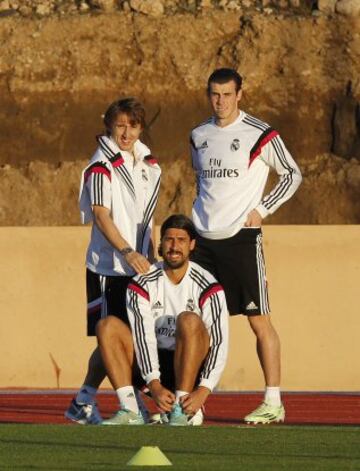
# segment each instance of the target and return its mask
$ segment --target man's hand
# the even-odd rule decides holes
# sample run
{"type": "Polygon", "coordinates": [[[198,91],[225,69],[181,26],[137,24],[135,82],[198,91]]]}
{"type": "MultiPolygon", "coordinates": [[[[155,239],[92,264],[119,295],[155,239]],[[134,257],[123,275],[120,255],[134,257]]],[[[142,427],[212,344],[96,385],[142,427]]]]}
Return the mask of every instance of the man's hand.
{"type": "MultiPolygon", "coordinates": [[[[114,248],[120,251],[130,247],[129,243],[123,238],[119,230],[115,225],[109,209],[105,207],[94,205],[92,208],[96,225],[105,237],[114,248]]],[[[148,272],[151,265],[145,257],[137,252],[133,251],[123,256],[128,265],[138,274],[143,274],[148,272]]]]}
{"type": "Polygon", "coordinates": [[[254,209],[248,214],[247,219],[244,225],[246,227],[261,227],[262,223],[262,218],[258,211],[254,209]]]}
{"type": "Polygon", "coordinates": [[[175,401],[175,395],[170,391],[161,385],[160,380],[153,380],[148,384],[152,397],[160,409],[165,412],[171,412],[172,408],[175,401]]]}
{"type": "Polygon", "coordinates": [[[124,256],[125,260],[130,267],[134,269],[137,274],[143,274],[148,272],[151,266],[148,260],[141,254],[135,251],[132,251],[124,256]]]}
{"type": "Polygon", "coordinates": [[[184,412],[189,415],[194,415],[204,404],[211,391],[207,387],[199,386],[196,390],[186,396],[180,397],[180,402],[182,406],[184,412]]]}

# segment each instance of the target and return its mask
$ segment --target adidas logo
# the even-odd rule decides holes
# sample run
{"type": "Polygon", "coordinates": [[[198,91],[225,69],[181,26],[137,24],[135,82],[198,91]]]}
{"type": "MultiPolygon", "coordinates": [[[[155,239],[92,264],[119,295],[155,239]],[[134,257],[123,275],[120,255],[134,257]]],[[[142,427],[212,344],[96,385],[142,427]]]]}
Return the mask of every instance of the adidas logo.
{"type": "Polygon", "coordinates": [[[199,149],[203,149],[208,148],[208,144],[207,141],[204,141],[199,148],[199,149]]]}
{"type": "Polygon", "coordinates": [[[142,171],[142,178],[144,181],[148,181],[148,177],[145,170],[143,168],[142,171]]]}
{"type": "Polygon", "coordinates": [[[152,305],[153,310],[154,309],[158,309],[163,307],[160,301],[158,301],[152,305]]]}
{"type": "Polygon", "coordinates": [[[131,392],[125,397],[129,398],[136,397],[133,395],[135,394],[131,392]]]}
{"type": "Polygon", "coordinates": [[[258,307],[253,301],[251,302],[246,306],[246,310],[251,310],[258,309],[258,307]]]}

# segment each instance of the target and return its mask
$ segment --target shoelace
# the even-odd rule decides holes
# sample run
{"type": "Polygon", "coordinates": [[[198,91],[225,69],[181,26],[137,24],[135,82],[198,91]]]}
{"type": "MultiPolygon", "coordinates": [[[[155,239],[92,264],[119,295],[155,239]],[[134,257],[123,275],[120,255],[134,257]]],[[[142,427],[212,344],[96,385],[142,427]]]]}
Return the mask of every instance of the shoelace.
{"type": "Polygon", "coordinates": [[[175,417],[179,417],[183,415],[184,413],[181,406],[178,404],[176,404],[172,412],[175,417]]]}

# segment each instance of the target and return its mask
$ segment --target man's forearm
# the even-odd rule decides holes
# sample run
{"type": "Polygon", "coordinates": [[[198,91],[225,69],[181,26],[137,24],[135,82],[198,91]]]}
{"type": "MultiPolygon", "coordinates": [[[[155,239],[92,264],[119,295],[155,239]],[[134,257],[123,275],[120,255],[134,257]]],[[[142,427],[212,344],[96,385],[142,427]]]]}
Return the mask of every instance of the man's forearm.
{"type": "Polygon", "coordinates": [[[93,210],[95,223],[99,229],[112,246],[117,250],[121,252],[123,250],[127,248],[132,248],[128,242],[124,239],[115,225],[110,215],[110,212],[106,208],[94,207],[93,210]]]}

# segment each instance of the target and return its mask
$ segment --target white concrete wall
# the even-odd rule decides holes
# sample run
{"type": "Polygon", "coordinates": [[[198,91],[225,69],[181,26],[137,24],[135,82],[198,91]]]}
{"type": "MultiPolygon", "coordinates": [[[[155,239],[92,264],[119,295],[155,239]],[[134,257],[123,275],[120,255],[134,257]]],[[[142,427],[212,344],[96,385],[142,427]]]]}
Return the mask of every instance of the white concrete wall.
{"type": "MultiPolygon", "coordinates": [[[[358,298],[360,275],[360,226],[265,226],[264,231],[266,261],[273,320],[282,340],[283,390],[360,391],[359,355],[360,313],[358,298]]],[[[49,387],[76,388],[82,383],[89,355],[96,341],[86,337],[85,312],[86,305],[84,257],[89,235],[89,227],[56,227],[33,228],[0,228],[0,274],[1,278],[0,303],[2,316],[0,335],[0,388],[24,387],[31,388],[49,387]],[[51,355],[61,370],[58,380],[51,355]]],[[[254,338],[243,315],[231,319],[231,341],[229,361],[219,386],[223,390],[257,390],[263,388],[263,380],[256,356],[254,338]]]]}

